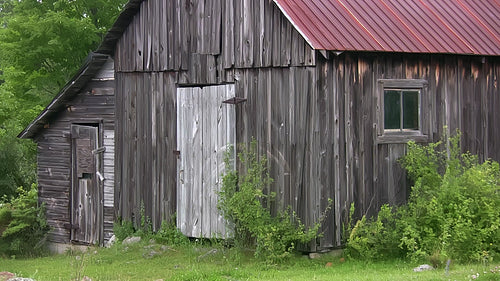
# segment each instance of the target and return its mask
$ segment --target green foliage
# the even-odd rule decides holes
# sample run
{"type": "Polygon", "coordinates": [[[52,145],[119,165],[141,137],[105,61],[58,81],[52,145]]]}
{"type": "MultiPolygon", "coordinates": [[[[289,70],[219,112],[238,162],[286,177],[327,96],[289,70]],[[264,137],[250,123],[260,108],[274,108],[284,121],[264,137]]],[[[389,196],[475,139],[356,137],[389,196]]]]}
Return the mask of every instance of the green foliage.
{"type": "Polygon", "coordinates": [[[25,256],[28,255],[34,255],[42,253],[46,235],[49,229],[44,216],[44,208],[38,206],[38,202],[37,189],[36,185],[32,185],[30,189],[26,191],[21,188],[18,189],[19,195],[9,203],[3,204],[0,208],[0,225],[5,227],[0,237],[0,253],[8,256],[17,255],[25,256]]]}
{"type": "MultiPolygon", "coordinates": [[[[433,181],[424,181],[422,176],[416,180],[407,207],[401,210],[403,217],[401,247],[405,248],[411,258],[427,257],[438,251],[443,255],[461,261],[479,261],[485,258],[490,258],[500,253],[500,245],[496,242],[500,241],[500,217],[497,212],[500,208],[500,171],[498,162],[488,160],[479,165],[477,158],[467,153],[460,153],[459,139],[461,135],[457,135],[446,140],[448,156],[444,167],[438,167],[446,172],[433,181]]],[[[415,153],[417,145],[412,143],[409,147],[408,154],[403,160],[403,164],[406,169],[412,169],[417,171],[430,169],[425,162],[417,162],[415,153]]],[[[435,150],[428,149],[430,158],[437,158],[445,153],[435,150]]]]}
{"type": "Polygon", "coordinates": [[[15,139],[17,135],[35,117],[73,75],[90,51],[96,49],[105,31],[109,28],[123,6],[126,0],[22,0],[0,0],[0,101],[0,171],[0,199],[4,195],[11,197],[15,195],[15,191],[18,186],[29,186],[35,182],[36,147],[33,143],[15,139]]]}
{"type": "Polygon", "coordinates": [[[113,228],[114,235],[115,235],[118,241],[122,241],[128,237],[132,236],[136,233],[133,223],[130,221],[125,220],[123,221],[119,221],[114,223],[113,228]]]}
{"type": "Polygon", "coordinates": [[[29,186],[35,182],[36,160],[36,146],[31,143],[24,142],[20,140],[0,129],[0,198],[6,197],[6,199],[13,198],[16,194],[17,187],[22,186],[29,186]]]}
{"type": "Polygon", "coordinates": [[[407,155],[402,159],[402,163],[415,183],[412,189],[408,204],[399,208],[394,212],[389,212],[383,207],[378,215],[391,223],[387,224],[374,220],[361,219],[351,231],[347,246],[348,250],[356,257],[364,256],[368,258],[385,257],[380,252],[385,245],[380,240],[387,236],[397,242],[400,250],[414,260],[432,259],[437,264],[448,258],[463,262],[477,261],[488,262],[500,254],[500,218],[498,210],[500,210],[500,169],[498,163],[490,160],[480,164],[475,156],[465,153],[461,153],[459,144],[460,134],[453,137],[445,137],[443,141],[425,146],[409,142],[407,155]]]}
{"type": "MultiPolygon", "coordinates": [[[[398,246],[400,237],[396,221],[397,220],[396,215],[398,214],[393,213],[393,208],[383,204],[376,218],[372,219],[368,219],[364,215],[361,220],[358,220],[352,229],[349,234],[347,247],[345,253],[348,257],[356,259],[365,259],[369,260],[393,258],[402,256],[402,251],[398,246]]],[[[352,204],[350,208],[354,208],[352,204]]]]}
{"type": "MultiPolygon", "coordinates": [[[[163,221],[161,227],[157,232],[153,233],[152,229],[150,224],[144,224],[136,228],[131,221],[127,221],[115,222],[113,228],[114,234],[118,241],[122,241],[128,237],[135,236],[140,236],[141,238],[152,239],[156,241],[161,244],[166,244],[176,246],[188,245],[190,242],[189,238],[184,235],[176,226],[175,217],[170,221],[163,221]]],[[[147,219],[140,220],[146,222],[147,219]]]]}
{"type": "Polygon", "coordinates": [[[157,242],[174,246],[178,246],[189,245],[190,241],[177,227],[175,221],[176,221],[174,217],[171,221],[163,221],[160,230],[153,235],[153,237],[157,242]]]}
{"type": "Polygon", "coordinates": [[[234,225],[235,242],[238,246],[242,246],[255,243],[256,250],[255,255],[269,263],[276,263],[290,256],[298,243],[307,243],[314,239],[318,236],[320,222],[307,229],[295,213],[288,208],[272,217],[269,205],[275,200],[276,194],[267,190],[272,181],[267,170],[267,159],[263,156],[259,158],[256,152],[256,141],[253,140],[249,149],[244,146],[238,156],[244,167],[244,174],[240,174],[231,168],[231,159],[233,159],[233,148],[229,149],[226,153],[226,173],[223,178],[223,183],[219,195],[218,207],[226,219],[234,225]]]}

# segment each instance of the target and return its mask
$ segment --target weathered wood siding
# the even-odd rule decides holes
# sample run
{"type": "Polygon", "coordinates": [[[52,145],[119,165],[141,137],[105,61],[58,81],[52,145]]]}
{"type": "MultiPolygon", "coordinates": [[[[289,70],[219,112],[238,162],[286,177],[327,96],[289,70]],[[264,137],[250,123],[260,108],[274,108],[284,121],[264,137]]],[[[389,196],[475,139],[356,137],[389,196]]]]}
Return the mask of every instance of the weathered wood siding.
{"type": "Polygon", "coordinates": [[[268,157],[274,183],[271,188],[279,195],[273,211],[290,204],[308,226],[317,220],[332,198],[334,203],[323,224],[323,237],[312,243],[309,250],[319,250],[340,245],[342,225],[348,216],[350,203],[355,202],[357,215],[372,214],[384,203],[401,204],[407,199],[409,188],[404,172],[396,160],[405,153],[406,145],[400,142],[380,141],[377,132],[377,89],[379,79],[422,79],[427,81],[427,103],[421,107],[428,122],[428,141],[438,140],[445,125],[448,131],[462,130],[464,148],[485,158],[500,160],[500,146],[494,142],[500,138],[499,121],[494,112],[500,112],[500,94],[497,83],[500,67],[499,58],[463,56],[344,52],[337,56],[327,51],[326,57],[311,49],[270,0],[239,0],[159,1],[143,1],[141,10],[124,34],[116,47],[117,93],[117,148],[116,202],[119,217],[138,220],[141,203],[145,206],[146,215],[152,218],[155,229],[175,212],[177,144],[176,91],[177,87],[234,83],[236,96],[246,98],[246,102],[236,105],[236,143],[248,143],[253,136],[258,140],[260,153],[268,157]]]}
{"type": "Polygon", "coordinates": [[[152,221],[154,229],[158,229],[163,219],[169,219],[176,210],[177,155],[173,152],[177,150],[176,105],[176,93],[179,86],[233,83],[241,78],[235,74],[235,68],[276,67],[314,65],[315,59],[314,52],[270,0],[247,0],[165,1],[151,0],[142,2],[140,12],[136,15],[118,43],[115,52],[115,65],[117,81],[117,115],[116,184],[115,199],[118,217],[139,222],[141,206],[152,221]],[[293,48],[293,53],[282,45],[293,48]]]}
{"type": "Polygon", "coordinates": [[[114,218],[113,209],[114,164],[106,160],[112,158],[114,153],[114,115],[115,109],[113,61],[110,60],[103,68],[74,99],[68,102],[66,110],[59,113],[52,120],[37,136],[35,140],[38,146],[38,172],[39,200],[47,205],[47,219],[51,229],[49,236],[49,241],[59,243],[70,243],[70,238],[71,176],[71,124],[97,124],[105,140],[101,140],[100,146],[106,146],[104,174],[104,226],[101,234],[106,240],[111,236],[114,218]]]}
{"type": "Polygon", "coordinates": [[[223,102],[235,96],[233,84],[216,86],[180,88],[177,91],[177,133],[178,155],[177,210],[177,224],[182,233],[190,237],[226,238],[232,232],[225,227],[227,223],[217,208],[218,198],[217,194],[222,184],[222,176],[226,170],[224,158],[228,149],[236,147],[236,126],[235,105],[223,102]]]}

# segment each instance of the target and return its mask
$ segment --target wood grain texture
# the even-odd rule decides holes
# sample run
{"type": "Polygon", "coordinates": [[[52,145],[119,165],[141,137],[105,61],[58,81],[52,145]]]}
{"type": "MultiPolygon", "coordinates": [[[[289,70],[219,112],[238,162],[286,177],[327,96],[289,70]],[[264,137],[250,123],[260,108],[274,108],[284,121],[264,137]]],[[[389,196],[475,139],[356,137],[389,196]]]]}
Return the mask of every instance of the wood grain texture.
{"type": "MultiPolygon", "coordinates": [[[[66,109],[57,113],[47,128],[41,130],[35,138],[38,151],[37,158],[38,170],[39,201],[45,202],[46,213],[51,230],[48,237],[49,241],[59,243],[69,243],[70,241],[71,208],[81,204],[71,203],[72,193],[71,188],[73,179],[72,164],[72,147],[77,144],[72,144],[71,131],[72,124],[86,124],[98,127],[100,138],[96,146],[105,147],[105,152],[101,155],[94,155],[90,149],[85,149],[87,158],[85,166],[79,165],[79,171],[75,171],[75,175],[85,173],[94,174],[96,163],[92,160],[98,157],[99,161],[98,168],[104,180],[98,181],[96,193],[91,206],[83,207],[90,202],[83,197],[74,197],[81,198],[82,208],[90,211],[81,214],[81,219],[92,218],[82,225],[80,240],[98,244],[102,243],[111,237],[114,218],[113,200],[114,194],[114,145],[115,111],[114,80],[113,62],[109,61],[87,84],[77,95],[66,101],[67,105],[66,109]],[[98,205],[102,200],[102,206],[98,205]]],[[[83,188],[88,187],[86,183],[87,179],[80,179],[83,188]]],[[[86,193],[82,190],[79,194],[82,196],[86,193]]],[[[83,144],[87,141],[79,141],[78,144],[83,144]]]]}
{"type": "MultiPolygon", "coordinates": [[[[183,160],[174,154],[178,149],[197,156],[182,143],[194,142],[193,135],[186,136],[178,127],[188,128],[190,132],[209,132],[184,123],[190,118],[204,119],[201,107],[194,108],[182,118],[176,115],[179,106],[178,89],[210,88],[216,85],[234,84],[234,95],[248,100],[235,106],[236,143],[249,143],[253,136],[259,143],[259,153],[268,157],[271,176],[276,181],[268,190],[277,192],[277,201],[270,206],[274,213],[289,205],[309,227],[319,218],[331,198],[334,204],[322,227],[323,237],[306,246],[307,250],[317,251],[341,246],[343,225],[347,221],[351,203],[355,204],[357,217],[374,214],[383,203],[402,204],[407,198],[410,184],[397,160],[406,152],[406,142],[411,139],[424,143],[438,140],[444,131],[462,130],[462,148],[478,154],[481,160],[489,158],[500,160],[500,150],[496,140],[500,139],[499,120],[496,116],[500,109],[500,92],[496,81],[500,71],[500,60],[495,57],[482,58],[468,56],[345,52],[340,54],[325,52],[321,55],[310,47],[270,0],[206,0],[184,1],[143,4],[143,9],[154,8],[164,12],[147,13],[148,21],[139,19],[145,14],[138,14],[120,40],[116,48],[117,88],[123,95],[117,98],[116,158],[119,162],[115,176],[117,215],[125,219],[136,219],[141,201],[157,225],[181,209],[180,229],[195,236],[213,232],[198,225],[196,221],[214,221],[209,209],[192,210],[183,208],[196,203],[206,190],[194,193],[179,186],[188,182],[214,183],[214,179],[178,167],[183,160]],[[381,79],[410,79],[427,81],[421,106],[422,135],[417,136],[386,136],[380,124],[383,111],[379,85],[381,79]],[[151,62],[156,62],[155,40],[160,40],[159,63],[144,63],[145,57],[139,56],[135,44],[138,35],[143,40],[152,36],[151,62]],[[160,21],[159,28],[152,25],[160,21]]],[[[210,138],[200,154],[208,153],[217,143],[210,138]]],[[[202,108],[214,108],[214,99],[204,101],[202,108]]],[[[215,122],[216,111],[207,114],[208,122],[215,122]]],[[[64,182],[64,178],[54,166],[53,172],[64,182]]],[[[213,164],[209,170],[218,169],[213,164]]],[[[219,227],[214,223],[210,229],[219,227]]]]}

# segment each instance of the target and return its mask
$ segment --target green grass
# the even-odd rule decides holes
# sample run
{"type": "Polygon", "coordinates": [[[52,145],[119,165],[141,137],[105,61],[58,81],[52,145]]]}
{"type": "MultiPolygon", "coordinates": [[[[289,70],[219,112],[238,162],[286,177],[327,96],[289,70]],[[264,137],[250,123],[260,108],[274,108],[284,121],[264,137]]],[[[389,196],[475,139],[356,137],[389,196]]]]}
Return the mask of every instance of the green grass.
{"type": "Polygon", "coordinates": [[[80,280],[84,276],[90,277],[93,281],[104,280],[243,280],[470,280],[473,273],[479,272],[481,276],[477,280],[500,280],[500,273],[489,273],[498,264],[488,265],[452,265],[448,276],[443,269],[419,273],[415,273],[412,269],[419,265],[403,261],[397,261],[370,263],[355,261],[340,262],[340,258],[325,254],[319,259],[312,260],[304,256],[297,255],[284,263],[272,267],[255,260],[251,253],[243,253],[234,249],[227,249],[220,246],[212,246],[194,245],[164,249],[159,245],[152,246],[142,243],[127,247],[117,245],[109,249],[91,248],[86,253],[76,252],[69,252],[65,254],[32,259],[0,259],[0,271],[9,271],[15,273],[19,276],[33,278],[38,281],[71,280],[80,280]],[[329,262],[333,263],[331,267],[324,266],[329,262]],[[157,252],[154,256],[150,256],[151,251],[157,252]]]}

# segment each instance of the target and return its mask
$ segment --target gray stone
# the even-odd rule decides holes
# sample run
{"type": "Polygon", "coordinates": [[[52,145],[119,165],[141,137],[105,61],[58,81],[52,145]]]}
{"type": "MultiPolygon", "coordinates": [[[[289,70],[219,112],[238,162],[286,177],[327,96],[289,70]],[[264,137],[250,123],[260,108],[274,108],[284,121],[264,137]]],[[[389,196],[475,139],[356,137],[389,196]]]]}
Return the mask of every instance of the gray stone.
{"type": "Polygon", "coordinates": [[[135,244],[141,241],[141,237],[136,236],[134,237],[129,237],[124,240],[123,240],[122,244],[124,245],[128,245],[135,244]]]}
{"type": "Polygon", "coordinates": [[[309,256],[310,259],[317,259],[321,257],[322,256],[318,253],[310,253],[309,256]]]}
{"type": "Polygon", "coordinates": [[[15,278],[11,278],[6,281],[35,281],[35,280],[30,278],[14,277],[15,278]]]}
{"type": "Polygon", "coordinates": [[[113,235],[109,240],[104,243],[104,245],[106,248],[110,248],[111,246],[115,244],[117,239],[115,235],[113,235]]]}
{"type": "Polygon", "coordinates": [[[430,265],[426,264],[422,264],[424,265],[421,265],[413,269],[414,272],[419,272],[431,270],[435,269],[430,265]]]}
{"type": "Polygon", "coordinates": [[[343,253],[343,249],[336,249],[329,251],[324,254],[334,257],[338,257],[338,258],[342,257],[343,253]]]}
{"type": "Polygon", "coordinates": [[[159,253],[160,255],[160,253],[153,250],[150,251],[150,252],[143,254],[143,257],[146,259],[150,259],[158,255],[159,253]]]}
{"type": "Polygon", "coordinates": [[[199,261],[208,257],[211,256],[215,255],[218,251],[217,249],[212,249],[206,253],[202,255],[197,258],[198,260],[199,261]]]}

